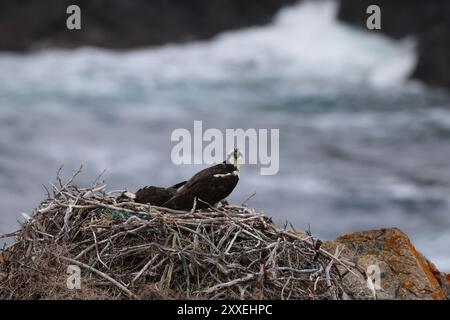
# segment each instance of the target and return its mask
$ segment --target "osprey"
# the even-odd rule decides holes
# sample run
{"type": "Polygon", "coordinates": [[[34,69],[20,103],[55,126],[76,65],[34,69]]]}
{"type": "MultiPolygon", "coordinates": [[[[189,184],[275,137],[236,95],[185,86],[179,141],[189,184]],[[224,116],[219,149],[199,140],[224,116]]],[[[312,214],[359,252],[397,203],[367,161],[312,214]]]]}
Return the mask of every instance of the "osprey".
{"type": "Polygon", "coordinates": [[[242,158],[242,154],[236,148],[228,154],[226,161],[205,169],[199,172],[189,179],[185,185],[174,194],[172,198],[161,206],[179,210],[191,210],[193,206],[195,198],[202,201],[197,201],[196,208],[200,209],[209,207],[207,205],[213,206],[220,201],[226,198],[233,190],[237,184],[239,179],[239,170],[242,158]]]}
{"type": "Polygon", "coordinates": [[[135,197],[135,202],[139,203],[150,204],[156,206],[160,206],[162,205],[176,194],[177,190],[185,184],[187,183],[184,181],[167,188],[151,186],[147,186],[138,190],[135,194],[136,198],[135,197]]]}
{"type": "Polygon", "coordinates": [[[146,204],[150,204],[156,206],[161,206],[167,201],[174,196],[178,189],[186,183],[186,181],[184,181],[167,188],[152,186],[147,186],[138,190],[137,193],[125,192],[118,198],[118,202],[134,200],[134,202],[146,204]]]}

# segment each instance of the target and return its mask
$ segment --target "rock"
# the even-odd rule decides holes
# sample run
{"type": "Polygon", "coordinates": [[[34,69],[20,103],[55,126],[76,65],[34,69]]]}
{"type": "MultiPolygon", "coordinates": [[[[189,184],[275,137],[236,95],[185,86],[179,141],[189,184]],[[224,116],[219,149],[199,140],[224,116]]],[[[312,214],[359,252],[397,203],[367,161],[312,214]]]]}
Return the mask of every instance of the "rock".
{"type": "Polygon", "coordinates": [[[424,258],[413,246],[406,234],[396,228],[389,229],[373,230],[346,234],[333,241],[328,241],[323,245],[331,252],[335,252],[336,248],[342,251],[340,256],[354,263],[356,268],[359,272],[352,273],[339,266],[341,273],[345,274],[343,278],[343,286],[349,289],[348,295],[354,299],[373,299],[373,291],[367,287],[367,274],[372,274],[372,270],[380,269],[380,290],[375,290],[377,299],[428,299],[441,300],[446,299],[446,289],[442,282],[441,275],[434,265],[424,258]]]}
{"type": "Polygon", "coordinates": [[[450,300],[450,274],[441,273],[441,278],[440,278],[442,282],[444,288],[444,292],[446,296],[447,299],[450,300]]]}
{"type": "MultiPolygon", "coordinates": [[[[393,1],[388,0],[380,0],[375,3],[381,8],[381,28],[380,32],[397,39],[412,35],[418,39],[418,62],[416,67],[411,76],[428,84],[450,88],[450,18],[450,1],[442,1],[404,0],[393,1]]],[[[340,20],[358,27],[365,29],[367,16],[366,11],[368,6],[374,4],[371,0],[340,0],[340,6],[338,16],[340,20]]]]}
{"type": "Polygon", "coordinates": [[[0,50],[26,50],[36,47],[56,46],[61,47],[94,46],[113,48],[126,48],[140,46],[158,45],[170,42],[181,42],[199,39],[207,39],[222,31],[232,29],[268,23],[276,12],[284,5],[295,2],[296,0],[237,0],[154,0],[150,1],[144,0],[42,0],[38,1],[28,0],[2,0],[0,4],[0,50]],[[66,27],[66,8],[73,3],[81,7],[81,30],[69,31],[66,27]]]}
{"type": "MultiPolygon", "coordinates": [[[[438,86],[450,88],[450,23],[445,27],[436,27],[419,36],[418,55],[419,59],[416,68],[412,74],[412,78],[416,78],[421,80],[428,84],[438,86]]],[[[450,9],[446,15],[450,16],[450,9]]]]}

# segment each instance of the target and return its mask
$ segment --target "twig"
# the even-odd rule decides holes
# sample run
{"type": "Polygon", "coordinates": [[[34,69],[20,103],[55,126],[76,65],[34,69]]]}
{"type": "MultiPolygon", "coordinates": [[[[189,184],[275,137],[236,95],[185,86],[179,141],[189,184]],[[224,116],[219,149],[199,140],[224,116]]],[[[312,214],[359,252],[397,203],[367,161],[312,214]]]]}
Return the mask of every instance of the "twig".
{"type": "Polygon", "coordinates": [[[202,291],[202,292],[207,293],[211,293],[218,290],[228,287],[244,282],[251,280],[257,277],[257,275],[253,274],[249,274],[241,278],[235,279],[231,281],[225,283],[221,283],[211,287],[207,289],[202,291]]]}
{"type": "Polygon", "coordinates": [[[139,299],[138,297],[123,285],[108,275],[90,266],[76,260],[67,257],[55,255],[56,257],[66,261],[67,262],[77,265],[97,274],[105,279],[109,281],[127,294],[131,297],[135,299],[139,299]]]}
{"type": "Polygon", "coordinates": [[[256,191],[254,192],[241,203],[241,206],[244,206],[247,202],[248,201],[256,195],[256,191]]]}

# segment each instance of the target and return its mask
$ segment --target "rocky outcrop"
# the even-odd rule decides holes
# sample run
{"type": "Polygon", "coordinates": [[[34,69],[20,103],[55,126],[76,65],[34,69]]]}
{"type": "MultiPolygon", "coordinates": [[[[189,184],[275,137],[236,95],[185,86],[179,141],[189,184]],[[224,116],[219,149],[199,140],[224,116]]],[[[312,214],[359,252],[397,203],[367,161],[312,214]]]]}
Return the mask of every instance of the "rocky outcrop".
{"type": "Polygon", "coordinates": [[[343,274],[343,285],[349,289],[353,297],[359,299],[414,299],[441,300],[449,298],[449,276],[439,272],[436,267],[419,253],[412,244],[406,234],[396,228],[375,230],[346,234],[333,241],[326,242],[324,246],[332,252],[340,251],[340,257],[351,261],[359,272],[351,272],[339,266],[341,274],[343,274]],[[367,282],[369,277],[374,280],[372,289],[367,282]],[[379,282],[374,281],[379,273],[379,282]]]}
{"type": "Polygon", "coordinates": [[[126,0],[41,0],[37,1],[29,0],[2,0],[0,4],[0,50],[25,50],[35,47],[49,46],[72,47],[85,45],[115,48],[123,48],[164,44],[170,42],[182,42],[192,40],[209,38],[221,31],[268,23],[276,12],[284,5],[295,2],[296,0],[182,0],[126,0]],[[73,3],[81,7],[81,30],[69,31],[66,27],[66,8],[73,3]]]}
{"type": "Polygon", "coordinates": [[[340,7],[338,16],[340,20],[361,28],[366,28],[366,20],[368,16],[365,11],[369,5],[376,4],[381,7],[381,28],[380,32],[395,38],[402,38],[406,36],[413,35],[417,37],[418,41],[418,62],[414,71],[411,76],[424,82],[430,84],[450,88],[450,18],[450,2],[445,0],[430,1],[416,0],[379,0],[375,2],[370,0],[340,0],[340,7]]]}

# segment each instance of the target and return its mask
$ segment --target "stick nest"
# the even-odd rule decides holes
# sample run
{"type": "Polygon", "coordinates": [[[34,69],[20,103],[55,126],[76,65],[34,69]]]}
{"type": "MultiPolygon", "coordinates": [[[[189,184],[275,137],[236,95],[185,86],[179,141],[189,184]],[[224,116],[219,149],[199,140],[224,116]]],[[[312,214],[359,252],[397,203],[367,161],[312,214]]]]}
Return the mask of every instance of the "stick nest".
{"type": "Polygon", "coordinates": [[[321,248],[321,242],[308,234],[278,228],[268,217],[246,206],[224,206],[207,210],[184,212],[130,202],[120,203],[115,192],[105,193],[105,186],[97,182],[87,188],[79,188],[72,184],[77,173],[64,184],[58,176],[50,195],[21,226],[19,230],[3,237],[14,237],[14,242],[0,252],[0,299],[340,299],[348,297],[340,281],[342,270],[351,271],[344,261],[339,260],[339,251],[332,254],[321,248]],[[81,270],[81,288],[68,289],[68,283],[75,284],[70,270],[75,269],[81,270]]]}

